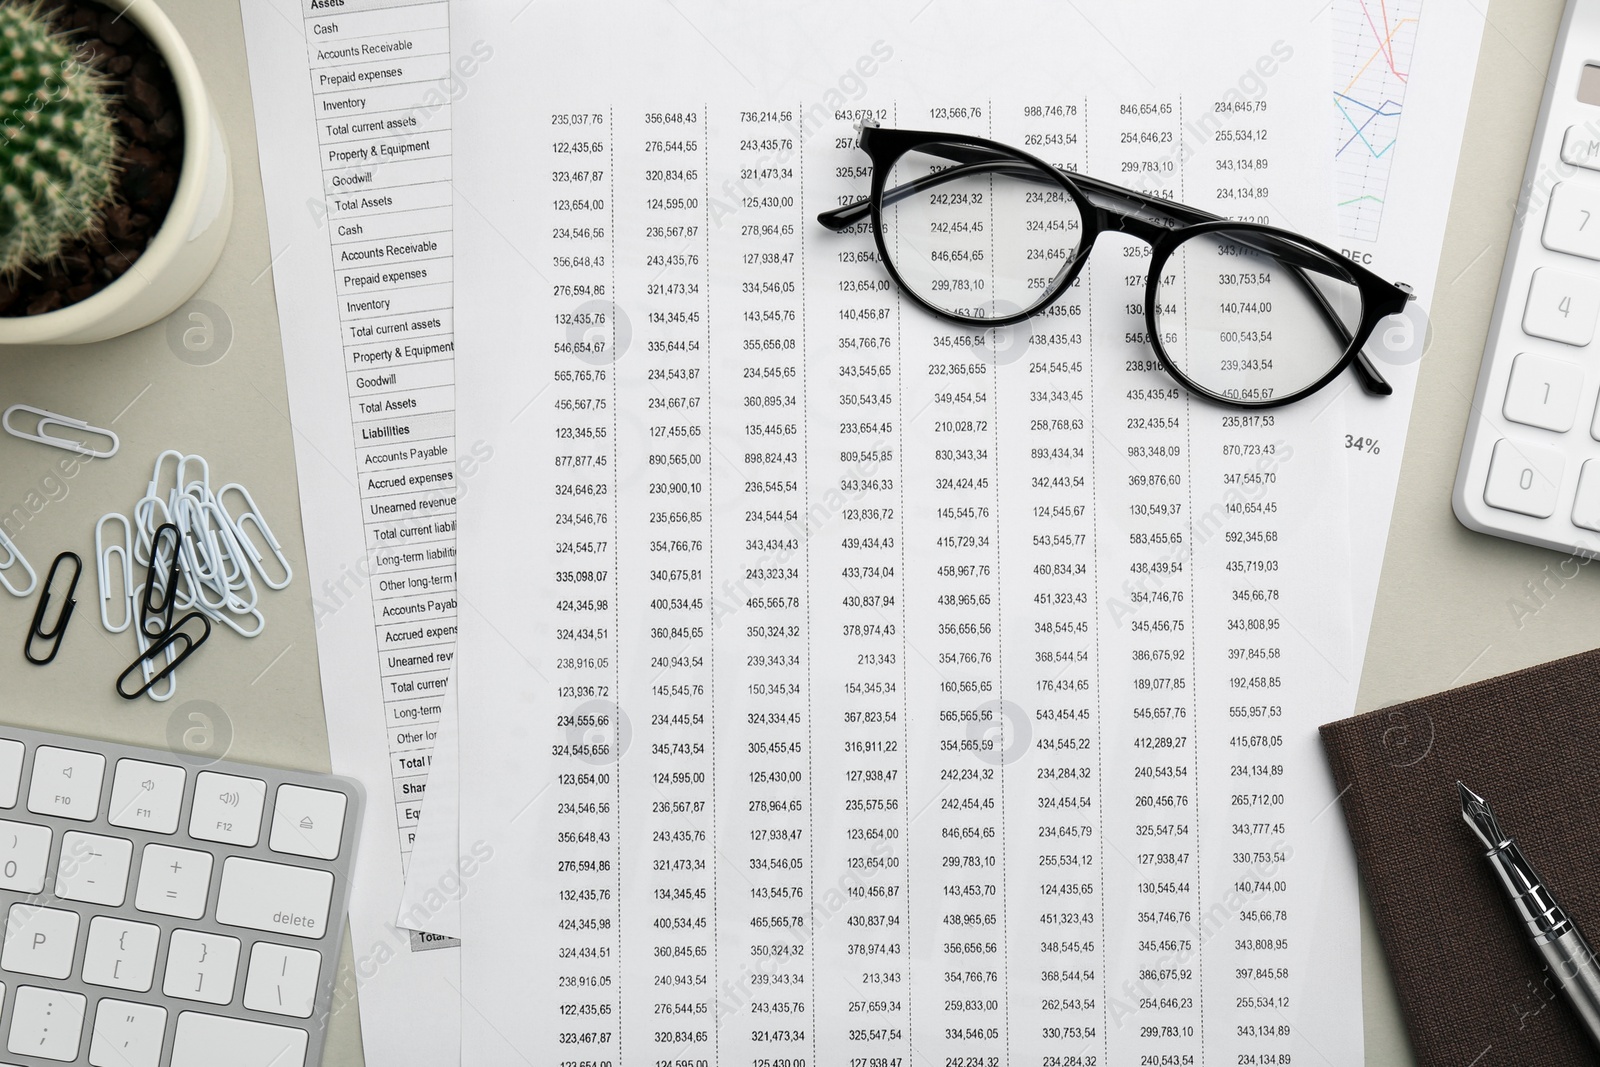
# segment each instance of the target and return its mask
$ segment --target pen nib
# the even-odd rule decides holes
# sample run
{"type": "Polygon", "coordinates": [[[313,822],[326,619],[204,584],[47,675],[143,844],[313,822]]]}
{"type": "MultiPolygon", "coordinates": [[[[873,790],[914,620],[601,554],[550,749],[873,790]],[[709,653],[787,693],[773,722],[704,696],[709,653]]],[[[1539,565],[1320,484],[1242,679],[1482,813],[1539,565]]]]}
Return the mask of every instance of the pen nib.
{"type": "Polygon", "coordinates": [[[1462,806],[1462,816],[1465,821],[1487,848],[1493,849],[1505,844],[1509,839],[1499,825],[1487,801],[1458,780],[1457,784],[1462,806]]]}

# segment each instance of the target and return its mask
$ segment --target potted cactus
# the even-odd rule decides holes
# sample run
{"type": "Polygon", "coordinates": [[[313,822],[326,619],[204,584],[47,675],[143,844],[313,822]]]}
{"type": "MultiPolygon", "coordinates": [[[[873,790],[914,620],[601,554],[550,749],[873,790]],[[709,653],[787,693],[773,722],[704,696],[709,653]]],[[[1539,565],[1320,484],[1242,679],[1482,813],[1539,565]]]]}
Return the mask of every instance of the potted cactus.
{"type": "Polygon", "coordinates": [[[0,344],[76,343],[112,337],[161,319],[195,292],[220,256],[231,218],[232,190],[225,145],[193,58],[167,18],[147,0],[0,0],[0,344]]]}

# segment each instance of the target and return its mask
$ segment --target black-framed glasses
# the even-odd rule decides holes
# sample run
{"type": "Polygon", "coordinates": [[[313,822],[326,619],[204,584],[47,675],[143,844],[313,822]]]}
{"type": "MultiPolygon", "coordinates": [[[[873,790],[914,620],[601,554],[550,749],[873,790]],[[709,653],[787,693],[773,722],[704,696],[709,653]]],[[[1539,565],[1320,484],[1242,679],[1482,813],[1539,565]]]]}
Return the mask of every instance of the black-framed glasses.
{"type": "Polygon", "coordinates": [[[1362,349],[1381,319],[1402,311],[1413,294],[1314,240],[1273,226],[1232,220],[1052,166],[1033,156],[992,140],[951,133],[888,129],[863,122],[858,145],[873,161],[870,197],[818,215],[821,225],[840,232],[870,217],[879,253],[892,278],[915,303],[946,321],[981,327],[1001,327],[1031,319],[1056,302],[1078,277],[1098,236],[1107,232],[1126,234],[1150,245],[1147,263],[1143,308],[1149,341],[1167,372],[1195,394],[1230,405],[1271,408],[1304,398],[1351,367],[1367,393],[1386,396],[1393,391],[1362,349]]]}

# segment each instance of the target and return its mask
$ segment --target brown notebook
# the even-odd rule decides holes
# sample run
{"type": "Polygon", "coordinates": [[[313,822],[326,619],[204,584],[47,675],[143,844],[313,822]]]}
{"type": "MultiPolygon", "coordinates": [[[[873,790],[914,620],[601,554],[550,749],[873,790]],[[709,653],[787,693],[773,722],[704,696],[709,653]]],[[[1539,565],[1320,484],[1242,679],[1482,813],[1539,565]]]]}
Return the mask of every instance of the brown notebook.
{"type": "Polygon", "coordinates": [[[1600,1054],[1577,1022],[1516,920],[1472,833],[1459,816],[1458,778],[1482,795],[1592,943],[1600,947],[1600,649],[1323,726],[1320,733],[1339,789],[1348,827],[1418,1062],[1424,1067],[1477,1067],[1597,1064],[1600,1054]]]}

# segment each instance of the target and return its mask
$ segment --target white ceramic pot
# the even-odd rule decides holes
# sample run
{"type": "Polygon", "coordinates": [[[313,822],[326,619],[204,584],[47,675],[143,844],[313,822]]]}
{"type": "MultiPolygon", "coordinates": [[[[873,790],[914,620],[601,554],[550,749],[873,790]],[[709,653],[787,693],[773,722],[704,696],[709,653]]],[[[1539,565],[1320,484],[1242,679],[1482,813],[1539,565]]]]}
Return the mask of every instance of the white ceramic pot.
{"type": "Polygon", "coordinates": [[[161,52],[174,78],[184,119],[184,157],[174,199],[161,228],[132,267],[110,285],[82,301],[36,316],[0,317],[0,344],[74,344],[112,338],[162,319],[192,296],[215,266],[229,231],[233,206],[233,189],[226,143],[193,56],[169,19],[152,0],[100,0],[105,6],[124,12],[161,52]]]}

